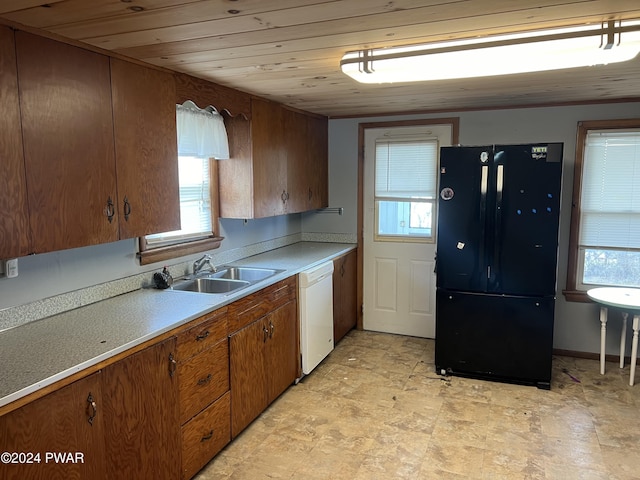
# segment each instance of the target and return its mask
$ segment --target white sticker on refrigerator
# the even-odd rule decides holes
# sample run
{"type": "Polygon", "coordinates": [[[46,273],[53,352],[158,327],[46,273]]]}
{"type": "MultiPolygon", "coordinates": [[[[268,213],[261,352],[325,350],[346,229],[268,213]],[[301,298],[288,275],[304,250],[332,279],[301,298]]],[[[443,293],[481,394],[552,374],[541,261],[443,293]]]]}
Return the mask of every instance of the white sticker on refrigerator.
{"type": "Polygon", "coordinates": [[[443,200],[448,200],[452,199],[454,195],[454,191],[450,187],[446,187],[441,190],[441,191],[440,195],[443,200]]]}

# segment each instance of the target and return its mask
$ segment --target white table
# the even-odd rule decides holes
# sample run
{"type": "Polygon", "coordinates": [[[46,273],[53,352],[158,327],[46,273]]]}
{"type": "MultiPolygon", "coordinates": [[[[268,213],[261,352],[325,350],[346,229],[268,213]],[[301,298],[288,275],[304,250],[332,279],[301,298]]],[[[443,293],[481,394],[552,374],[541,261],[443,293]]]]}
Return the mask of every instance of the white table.
{"type": "Polygon", "coordinates": [[[632,326],[633,332],[629,386],[634,384],[637,356],[640,310],[640,289],[633,288],[613,287],[592,288],[587,292],[588,296],[594,301],[600,305],[601,339],[600,364],[600,373],[605,374],[605,358],[606,326],[607,320],[608,306],[622,311],[623,322],[620,346],[620,368],[624,368],[624,356],[626,340],[626,330],[628,314],[633,314],[633,322],[632,326]]]}

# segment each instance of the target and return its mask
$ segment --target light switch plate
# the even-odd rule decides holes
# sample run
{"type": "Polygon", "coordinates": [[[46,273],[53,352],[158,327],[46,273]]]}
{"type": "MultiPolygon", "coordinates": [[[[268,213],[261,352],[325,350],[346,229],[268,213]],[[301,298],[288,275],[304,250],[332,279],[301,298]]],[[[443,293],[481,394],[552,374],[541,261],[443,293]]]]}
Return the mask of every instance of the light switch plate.
{"type": "Polygon", "coordinates": [[[5,266],[6,277],[9,278],[14,278],[18,276],[18,259],[12,259],[6,261],[5,266]]]}

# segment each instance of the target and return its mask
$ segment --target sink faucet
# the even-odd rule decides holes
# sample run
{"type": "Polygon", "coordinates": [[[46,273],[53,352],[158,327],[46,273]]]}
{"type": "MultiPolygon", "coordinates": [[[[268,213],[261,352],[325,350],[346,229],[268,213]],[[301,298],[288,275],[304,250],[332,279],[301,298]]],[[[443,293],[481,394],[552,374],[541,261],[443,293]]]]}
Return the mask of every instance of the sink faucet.
{"type": "Polygon", "coordinates": [[[194,262],[193,267],[193,274],[196,275],[207,265],[208,265],[212,272],[216,272],[216,267],[211,264],[211,256],[208,254],[206,254],[194,262]]]}

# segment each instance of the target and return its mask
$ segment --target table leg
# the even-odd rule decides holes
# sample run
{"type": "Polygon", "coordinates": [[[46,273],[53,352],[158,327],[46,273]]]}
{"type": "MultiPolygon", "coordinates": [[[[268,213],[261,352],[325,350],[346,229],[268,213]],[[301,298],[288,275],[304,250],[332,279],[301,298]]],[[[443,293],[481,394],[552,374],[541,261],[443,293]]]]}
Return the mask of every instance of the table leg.
{"type": "Polygon", "coordinates": [[[623,321],[622,328],[620,346],[620,368],[624,368],[624,358],[626,343],[626,333],[628,313],[626,312],[622,312],[623,321]]]}
{"type": "Polygon", "coordinates": [[[600,362],[600,372],[603,376],[605,372],[605,356],[606,334],[607,312],[607,307],[601,307],[600,310],[601,334],[600,362]]]}
{"type": "Polygon", "coordinates": [[[629,385],[633,386],[634,384],[636,363],[637,361],[638,336],[639,330],[639,321],[640,315],[634,315],[633,320],[633,335],[632,344],[631,361],[630,378],[629,385]]]}

